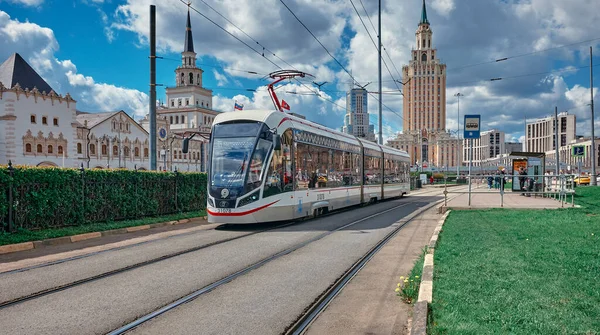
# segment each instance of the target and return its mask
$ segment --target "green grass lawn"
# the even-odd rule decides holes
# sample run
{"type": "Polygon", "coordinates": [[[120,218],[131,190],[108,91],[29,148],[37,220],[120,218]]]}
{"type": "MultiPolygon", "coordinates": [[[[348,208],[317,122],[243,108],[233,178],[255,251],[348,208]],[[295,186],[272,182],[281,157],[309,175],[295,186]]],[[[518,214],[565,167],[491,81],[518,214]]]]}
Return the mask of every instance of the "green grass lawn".
{"type": "Polygon", "coordinates": [[[445,224],[435,251],[434,290],[433,294],[431,334],[600,334],[600,188],[578,188],[575,200],[582,208],[551,210],[487,210],[455,211],[450,214],[445,224]]]}
{"type": "Polygon", "coordinates": [[[99,223],[94,223],[80,226],[76,226],[48,229],[33,231],[25,230],[21,229],[13,233],[0,232],[0,246],[10,244],[41,240],[66,236],[70,236],[85,233],[123,228],[170,221],[206,216],[206,211],[198,211],[175,214],[157,217],[150,217],[141,219],[99,223]]]}

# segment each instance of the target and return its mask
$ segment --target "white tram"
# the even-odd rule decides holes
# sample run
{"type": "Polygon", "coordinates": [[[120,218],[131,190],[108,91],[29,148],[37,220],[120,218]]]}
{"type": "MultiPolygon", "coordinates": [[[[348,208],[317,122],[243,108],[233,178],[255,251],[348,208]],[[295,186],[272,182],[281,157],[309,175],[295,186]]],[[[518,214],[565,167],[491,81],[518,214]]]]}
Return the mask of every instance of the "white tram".
{"type": "Polygon", "coordinates": [[[345,207],[404,195],[410,191],[409,158],[408,153],[348,135],[282,112],[261,110],[247,111],[221,113],[215,118],[211,133],[207,209],[209,222],[214,223],[246,224],[264,222],[290,220],[319,214],[345,207]]]}

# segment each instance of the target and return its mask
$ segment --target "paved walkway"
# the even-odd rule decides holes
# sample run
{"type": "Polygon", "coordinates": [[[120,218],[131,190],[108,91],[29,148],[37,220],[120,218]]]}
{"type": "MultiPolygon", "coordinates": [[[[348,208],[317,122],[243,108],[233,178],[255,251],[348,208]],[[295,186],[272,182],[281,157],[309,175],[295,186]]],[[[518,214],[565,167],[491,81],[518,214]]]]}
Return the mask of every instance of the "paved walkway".
{"type": "Polygon", "coordinates": [[[471,194],[471,202],[469,207],[469,198],[468,193],[464,189],[458,190],[448,189],[448,198],[447,207],[451,209],[462,209],[475,208],[479,209],[486,208],[499,208],[522,209],[554,209],[572,207],[571,196],[568,196],[568,203],[562,203],[554,198],[530,195],[530,197],[524,196],[517,192],[507,191],[502,197],[499,191],[495,190],[490,191],[484,188],[480,188],[472,190],[475,192],[471,194]]]}

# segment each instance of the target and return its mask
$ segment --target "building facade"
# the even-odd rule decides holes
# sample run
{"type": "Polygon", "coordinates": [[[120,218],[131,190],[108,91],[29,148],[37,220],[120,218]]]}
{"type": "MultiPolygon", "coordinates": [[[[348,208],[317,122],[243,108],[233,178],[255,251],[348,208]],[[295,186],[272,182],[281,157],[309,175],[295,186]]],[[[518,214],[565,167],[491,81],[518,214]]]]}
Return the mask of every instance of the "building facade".
{"type": "Polygon", "coordinates": [[[460,149],[461,144],[459,140],[451,136],[446,130],[446,65],[441,62],[433,45],[433,32],[428,21],[425,2],[423,2],[421,18],[416,33],[416,44],[411,53],[411,59],[408,65],[404,65],[402,69],[404,81],[403,118],[403,132],[390,141],[390,145],[406,150],[411,158],[411,164],[436,166],[440,168],[459,164],[457,155],[460,149]]]}
{"type": "Polygon", "coordinates": [[[464,164],[468,164],[470,160],[469,152],[471,140],[473,142],[472,153],[472,158],[473,166],[484,166],[486,162],[497,158],[506,153],[505,142],[505,133],[497,130],[488,130],[480,133],[480,138],[474,139],[463,139],[463,153],[462,155],[464,164]]]}
{"type": "Polygon", "coordinates": [[[341,130],[343,132],[357,137],[364,138],[370,141],[376,141],[375,136],[374,125],[369,124],[368,103],[368,93],[366,89],[362,88],[353,88],[346,94],[346,114],[344,120],[344,125],[341,130]]]}
{"type": "MultiPolygon", "coordinates": [[[[525,151],[530,152],[545,152],[555,150],[556,146],[555,141],[555,127],[554,129],[555,120],[554,115],[550,117],[543,118],[527,124],[525,135],[525,151]]],[[[576,116],[566,112],[558,113],[559,135],[559,147],[567,145],[576,139],[576,116]]]]}
{"type": "MultiPolygon", "coordinates": [[[[149,144],[149,115],[137,122],[124,111],[92,113],[77,110],[76,102],[68,93],[63,96],[54,91],[19,54],[15,53],[0,66],[0,164],[6,164],[10,161],[17,165],[100,168],[150,169],[149,144]]],[[[195,66],[196,55],[194,51],[189,12],[188,13],[182,64],[176,70],[176,86],[167,90],[167,104],[157,107],[157,166],[158,170],[206,171],[208,137],[212,123],[218,112],[212,109],[212,91],[202,88],[202,70],[195,66]],[[183,137],[197,134],[190,142],[188,154],[182,152],[183,137]]]]}
{"type": "Polygon", "coordinates": [[[524,145],[523,143],[515,142],[506,142],[505,144],[505,148],[506,152],[510,154],[512,152],[519,152],[524,151],[524,145]]]}
{"type": "MultiPolygon", "coordinates": [[[[572,141],[566,145],[559,148],[559,158],[561,163],[560,166],[562,171],[571,173],[576,172],[591,172],[592,162],[591,157],[592,141],[591,136],[587,138],[580,138],[572,141]],[[572,150],[574,146],[584,146],[584,157],[574,157],[572,154],[572,150]],[[578,171],[580,165],[582,171],[578,171]]],[[[556,150],[546,151],[547,166],[553,165],[556,168],[556,150]]],[[[596,172],[600,171],[600,139],[596,138],[595,142],[596,156],[596,172]]]]}

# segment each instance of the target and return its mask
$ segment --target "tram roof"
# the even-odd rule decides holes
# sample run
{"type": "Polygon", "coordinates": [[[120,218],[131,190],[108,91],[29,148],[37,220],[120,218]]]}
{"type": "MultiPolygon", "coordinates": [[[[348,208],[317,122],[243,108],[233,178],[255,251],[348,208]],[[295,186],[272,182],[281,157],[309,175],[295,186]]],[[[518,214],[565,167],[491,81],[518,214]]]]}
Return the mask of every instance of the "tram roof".
{"type": "Polygon", "coordinates": [[[331,137],[341,141],[360,146],[359,141],[366,148],[390,154],[399,155],[405,157],[409,157],[406,152],[382,145],[344,133],[298,117],[287,113],[283,113],[275,110],[243,110],[241,111],[236,111],[221,113],[216,116],[214,123],[215,124],[233,121],[246,120],[263,122],[272,128],[276,127],[287,120],[291,121],[295,128],[310,131],[325,136],[331,137]]]}

